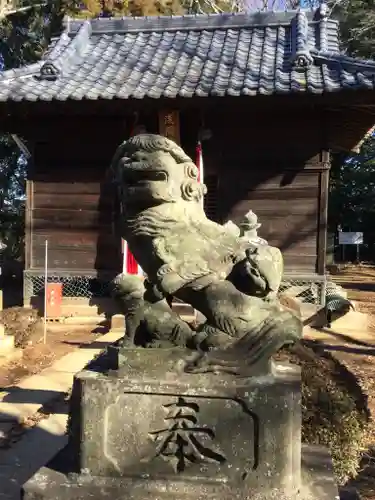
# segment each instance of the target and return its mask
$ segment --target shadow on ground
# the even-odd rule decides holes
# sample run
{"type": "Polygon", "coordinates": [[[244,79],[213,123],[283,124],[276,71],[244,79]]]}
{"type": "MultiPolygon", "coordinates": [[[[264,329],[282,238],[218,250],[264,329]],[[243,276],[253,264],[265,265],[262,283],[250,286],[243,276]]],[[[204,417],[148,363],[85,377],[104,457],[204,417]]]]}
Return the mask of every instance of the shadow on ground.
{"type": "MultiPolygon", "coordinates": [[[[62,472],[74,470],[74,457],[67,446],[67,435],[55,435],[37,427],[33,433],[29,433],[18,443],[8,451],[8,457],[5,464],[0,452],[0,480],[1,488],[5,488],[5,500],[18,500],[20,488],[40,468],[46,464],[51,468],[62,472]],[[27,457],[25,451],[21,452],[20,445],[29,439],[27,457]],[[40,448],[40,443],[43,443],[42,451],[34,460],[35,450],[40,448]],[[16,459],[21,461],[23,467],[15,467],[16,459]]],[[[324,345],[305,343],[313,346],[315,352],[328,359],[335,365],[332,376],[336,377],[352,397],[360,411],[368,413],[367,398],[363,393],[355,376],[336,360],[331,354],[324,351],[324,345]]],[[[105,352],[89,363],[85,369],[106,372],[110,367],[109,356],[105,352]]],[[[327,472],[322,466],[322,475],[327,472]]],[[[311,355],[306,352],[306,356],[311,355]]]]}
{"type": "MultiPolygon", "coordinates": [[[[62,398],[67,394],[62,391],[45,390],[37,389],[24,389],[17,386],[12,386],[2,389],[8,393],[2,398],[2,402],[11,404],[42,405],[56,400],[62,398]]],[[[0,411],[0,423],[2,420],[2,415],[0,411]]]]}
{"type": "Polygon", "coordinates": [[[337,352],[343,352],[351,354],[363,355],[368,356],[374,356],[375,354],[375,348],[370,349],[361,347],[356,347],[340,345],[335,345],[323,344],[324,346],[324,350],[326,351],[337,352]]]}
{"type": "MultiPolygon", "coordinates": [[[[291,352],[295,353],[302,360],[308,363],[310,357],[313,363],[320,359],[328,362],[330,367],[329,372],[329,376],[337,385],[343,389],[348,396],[352,398],[359,413],[368,421],[371,417],[368,405],[368,397],[363,391],[356,376],[343,364],[327,350],[325,343],[320,341],[312,340],[305,340],[291,349],[291,352]]],[[[315,370],[317,370],[319,365],[315,365],[315,370]]]]}
{"type": "Polygon", "coordinates": [[[371,343],[361,340],[353,338],[352,336],[336,332],[335,330],[328,328],[320,328],[314,327],[314,331],[315,330],[322,333],[323,334],[327,334],[344,343],[352,344],[354,345],[361,346],[372,349],[375,349],[375,344],[371,343]]]}
{"type": "MultiPolygon", "coordinates": [[[[21,500],[21,487],[42,467],[48,463],[48,467],[58,470],[69,470],[71,459],[70,452],[67,448],[68,438],[66,431],[66,419],[63,420],[53,426],[55,432],[48,432],[41,426],[34,427],[31,432],[26,429],[20,440],[14,443],[9,447],[0,448],[0,500],[21,500]]],[[[52,391],[35,391],[32,402],[39,402],[49,392],[54,399],[45,404],[38,413],[46,415],[68,415],[69,407],[66,394],[52,391]]],[[[108,354],[104,352],[95,359],[89,362],[85,368],[94,371],[108,371],[110,364],[108,354]]],[[[10,432],[16,422],[15,417],[0,411],[0,432],[10,432]]],[[[18,391],[16,387],[11,389],[18,394],[19,402],[30,402],[26,392],[18,391]]]]}
{"type": "Polygon", "coordinates": [[[353,354],[367,356],[375,356],[375,345],[353,339],[350,337],[332,332],[330,334],[340,340],[342,340],[343,344],[331,343],[328,341],[310,340],[306,340],[306,345],[314,349],[320,350],[324,352],[344,352],[349,354],[353,354]],[[346,345],[351,344],[353,345],[346,345]]]}
{"type": "MultiPolygon", "coordinates": [[[[340,280],[339,284],[344,288],[349,288],[347,289],[359,291],[375,292],[375,283],[371,282],[360,282],[340,280]]],[[[374,276],[371,277],[374,279],[374,276]]]]}
{"type": "Polygon", "coordinates": [[[363,453],[363,457],[360,466],[360,471],[358,475],[347,483],[347,486],[352,487],[360,491],[361,498],[371,499],[375,498],[375,446],[369,448],[363,453]]]}
{"type": "Polygon", "coordinates": [[[97,341],[95,343],[87,344],[83,344],[79,342],[71,341],[65,341],[62,343],[73,346],[77,346],[86,349],[105,349],[111,345],[113,344],[109,342],[105,342],[97,341]]]}

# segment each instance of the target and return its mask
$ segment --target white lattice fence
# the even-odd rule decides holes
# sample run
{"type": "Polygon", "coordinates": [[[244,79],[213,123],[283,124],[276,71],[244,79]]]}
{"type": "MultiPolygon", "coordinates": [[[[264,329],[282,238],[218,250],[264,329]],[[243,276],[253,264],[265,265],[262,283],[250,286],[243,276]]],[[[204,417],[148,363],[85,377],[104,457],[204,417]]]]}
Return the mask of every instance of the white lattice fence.
{"type": "MultiPolygon", "coordinates": [[[[62,296],[71,299],[77,298],[78,299],[85,298],[89,299],[93,297],[104,297],[109,296],[109,283],[112,278],[107,275],[103,276],[99,276],[95,274],[75,274],[73,275],[62,272],[48,275],[47,283],[62,283],[62,296]]],[[[32,297],[44,296],[45,280],[44,275],[34,271],[24,271],[24,299],[27,303],[32,297]]]]}
{"type": "Polygon", "coordinates": [[[318,306],[325,307],[326,291],[327,280],[325,276],[313,275],[308,276],[290,275],[285,275],[280,288],[280,293],[285,293],[293,297],[298,299],[303,303],[313,304],[318,306]]]}
{"type": "MultiPolygon", "coordinates": [[[[72,299],[77,298],[82,298],[103,297],[109,296],[109,281],[114,277],[107,274],[100,275],[83,273],[75,273],[74,275],[64,272],[52,274],[48,276],[48,283],[62,283],[63,287],[62,292],[64,297],[72,299]]],[[[326,278],[323,276],[311,275],[313,276],[286,275],[280,288],[280,293],[286,293],[291,296],[299,299],[301,302],[324,306],[325,302],[326,278]]],[[[29,301],[31,297],[44,296],[44,275],[42,271],[24,271],[24,299],[29,301]]]]}

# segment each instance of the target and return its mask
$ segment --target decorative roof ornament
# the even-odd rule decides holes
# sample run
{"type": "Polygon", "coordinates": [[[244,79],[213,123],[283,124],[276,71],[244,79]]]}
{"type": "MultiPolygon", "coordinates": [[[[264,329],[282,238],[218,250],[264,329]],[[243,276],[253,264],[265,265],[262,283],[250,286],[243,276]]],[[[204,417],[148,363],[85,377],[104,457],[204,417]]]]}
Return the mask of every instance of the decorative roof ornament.
{"type": "Polygon", "coordinates": [[[319,13],[321,18],[327,18],[329,13],[328,5],[324,2],[323,1],[320,5],[319,9],[319,13]]]}
{"type": "Polygon", "coordinates": [[[328,6],[326,3],[322,2],[320,6],[318,11],[319,15],[319,47],[320,51],[325,52],[329,51],[328,32],[327,28],[329,12],[328,6]]]}
{"type": "Polygon", "coordinates": [[[85,21],[81,23],[74,37],[72,39],[68,34],[67,29],[70,29],[70,21],[66,21],[67,28],[55,45],[48,53],[47,59],[41,67],[37,79],[48,81],[54,81],[58,79],[66,69],[71,67],[71,65],[84,58],[89,49],[90,43],[90,37],[92,32],[91,21],[85,21]]]}
{"type": "Polygon", "coordinates": [[[309,49],[308,42],[308,20],[305,11],[299,11],[296,16],[292,25],[293,34],[292,39],[292,56],[291,60],[292,64],[295,69],[306,69],[313,64],[314,61],[309,49]]]}
{"type": "Polygon", "coordinates": [[[55,81],[61,73],[60,69],[50,61],[46,61],[42,66],[40,70],[39,78],[40,80],[55,81]]]}

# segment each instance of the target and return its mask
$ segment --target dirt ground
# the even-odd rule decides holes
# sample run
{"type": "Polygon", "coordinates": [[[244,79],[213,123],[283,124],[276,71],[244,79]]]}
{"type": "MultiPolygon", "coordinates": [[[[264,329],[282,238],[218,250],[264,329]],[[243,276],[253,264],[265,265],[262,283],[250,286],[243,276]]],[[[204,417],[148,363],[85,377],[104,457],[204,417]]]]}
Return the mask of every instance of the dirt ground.
{"type": "MultiPolygon", "coordinates": [[[[40,322],[31,334],[20,340],[23,345],[23,354],[22,359],[0,367],[0,388],[15,384],[25,377],[39,372],[50,365],[56,360],[82,345],[92,342],[97,336],[105,333],[107,329],[94,330],[88,326],[79,328],[65,325],[54,325],[48,329],[46,346],[43,342],[43,328],[40,322]]],[[[367,399],[368,408],[373,420],[368,432],[367,447],[363,453],[363,459],[362,470],[350,484],[360,491],[362,498],[369,500],[375,500],[375,343],[370,345],[354,340],[350,342],[324,346],[333,355],[353,373],[367,399]]],[[[370,314],[374,319],[372,327],[375,334],[375,266],[365,265],[349,266],[331,271],[332,278],[348,291],[348,297],[356,302],[357,310],[370,314]]],[[[14,325],[14,319],[9,317],[9,324],[14,325]]]]}
{"type": "MultiPolygon", "coordinates": [[[[375,500],[375,342],[370,344],[354,340],[345,344],[334,346],[327,346],[333,355],[354,374],[363,392],[367,397],[367,404],[371,417],[372,422],[369,427],[367,442],[368,447],[363,453],[363,461],[360,473],[350,484],[356,487],[364,499],[375,500]]],[[[363,264],[346,266],[332,274],[333,279],[347,290],[349,299],[355,301],[357,310],[370,315],[370,329],[375,332],[375,266],[363,264]]],[[[354,331],[352,337],[356,337],[354,331]]]]}
{"type": "Polygon", "coordinates": [[[42,325],[34,330],[27,339],[22,349],[22,358],[0,365],[0,389],[17,383],[22,379],[28,376],[38,373],[66,354],[84,345],[92,342],[100,335],[106,333],[105,329],[94,329],[90,326],[78,327],[56,324],[47,328],[46,343],[43,342],[44,333],[42,325]]]}
{"type": "Polygon", "coordinates": [[[362,312],[373,314],[375,315],[375,266],[371,265],[364,264],[360,265],[348,265],[339,270],[332,272],[332,277],[335,281],[346,289],[347,289],[349,298],[357,303],[358,309],[362,312]]]}

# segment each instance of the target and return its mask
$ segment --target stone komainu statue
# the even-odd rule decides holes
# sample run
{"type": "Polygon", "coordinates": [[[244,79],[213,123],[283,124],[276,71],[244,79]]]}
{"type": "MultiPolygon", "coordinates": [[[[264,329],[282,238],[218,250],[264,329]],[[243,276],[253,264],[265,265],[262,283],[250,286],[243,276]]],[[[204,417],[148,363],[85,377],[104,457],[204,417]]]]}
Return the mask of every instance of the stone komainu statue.
{"type": "Polygon", "coordinates": [[[194,345],[199,353],[189,369],[193,371],[214,370],[238,371],[240,366],[257,365],[268,359],[279,348],[300,338],[302,331],[301,321],[290,311],[284,310],[277,301],[276,294],[282,275],[282,255],[266,244],[258,244],[226,227],[207,219],[201,201],[207,188],[198,181],[198,169],[184,151],[172,141],[158,135],[144,134],[136,136],[121,144],[115,155],[111,169],[118,190],[121,207],[121,232],[131,251],[147,275],[154,291],[153,303],[172,295],[191,305],[208,319],[193,334],[194,345]]]}

